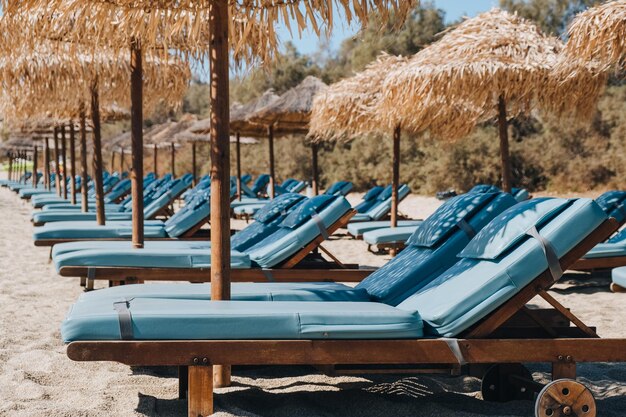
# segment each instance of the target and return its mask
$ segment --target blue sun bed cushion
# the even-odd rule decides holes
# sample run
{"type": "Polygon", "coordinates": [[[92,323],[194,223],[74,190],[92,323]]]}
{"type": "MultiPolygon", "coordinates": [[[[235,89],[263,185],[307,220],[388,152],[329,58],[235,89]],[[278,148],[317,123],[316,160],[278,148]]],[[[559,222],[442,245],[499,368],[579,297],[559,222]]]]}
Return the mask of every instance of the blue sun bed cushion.
{"type": "MultiPolygon", "coordinates": [[[[273,282],[269,283],[231,283],[231,300],[245,301],[371,301],[365,289],[358,289],[334,282],[314,282],[292,283],[273,282]]],[[[211,284],[156,283],[142,286],[119,286],[108,288],[103,291],[94,291],[82,293],[77,302],[90,302],[104,299],[157,298],[211,300],[211,284]]]]}
{"type": "Polygon", "coordinates": [[[615,218],[620,223],[624,223],[626,220],[626,207],[624,206],[626,202],[626,191],[611,190],[604,193],[597,198],[596,201],[608,216],[615,218]]]}
{"type": "Polygon", "coordinates": [[[626,267],[620,267],[618,268],[614,268],[611,273],[612,278],[612,282],[620,286],[621,287],[626,288],[626,267]]]}
{"type": "MultiPolygon", "coordinates": [[[[272,268],[287,259],[321,234],[319,225],[327,227],[346,213],[350,208],[349,203],[342,197],[318,196],[301,205],[284,219],[277,231],[248,249],[246,253],[233,250],[231,252],[231,268],[247,268],[253,267],[272,268]],[[319,197],[325,197],[324,201],[319,197]]],[[[177,250],[147,249],[130,251],[123,249],[91,250],[77,251],[57,256],[53,259],[58,270],[67,266],[100,266],[141,267],[184,268],[199,268],[210,267],[210,251],[194,249],[177,250]]]]}
{"type": "Polygon", "coordinates": [[[237,216],[241,216],[245,215],[249,216],[253,216],[263,207],[268,204],[269,199],[268,201],[261,202],[252,204],[241,205],[234,207],[233,211],[237,216]]]}
{"type": "MultiPolygon", "coordinates": [[[[137,298],[127,302],[128,308],[132,315],[132,334],[134,340],[150,340],[293,339],[388,339],[418,338],[422,336],[422,322],[417,312],[408,312],[379,303],[343,302],[328,303],[324,302],[306,302],[215,301],[137,298]]],[[[62,337],[65,342],[81,340],[117,340],[121,338],[118,316],[109,299],[99,303],[75,303],[61,326],[62,337]]]]}
{"type": "Polygon", "coordinates": [[[411,311],[418,310],[424,320],[426,333],[430,335],[454,337],[467,329],[489,314],[517,293],[548,268],[545,250],[540,241],[526,233],[535,227],[543,238],[548,241],[555,254],[560,258],[577,245],[608,218],[596,202],[589,199],[568,200],[564,199],[537,199],[524,202],[512,207],[481,230],[459,256],[461,260],[418,292],[400,303],[397,307],[411,311]]]}
{"type": "MultiPolygon", "coordinates": [[[[371,221],[363,222],[349,223],[347,227],[348,233],[355,237],[360,237],[366,233],[376,230],[389,228],[390,222],[388,219],[383,221],[371,221]]],[[[398,227],[415,227],[419,226],[422,222],[422,220],[398,220],[398,227]]]]}
{"type": "MultiPolygon", "coordinates": [[[[86,221],[70,222],[61,222],[47,223],[46,225],[34,228],[33,239],[36,241],[50,239],[94,239],[117,238],[130,238],[132,235],[132,224],[128,221],[121,221],[123,222],[111,221],[101,227],[94,222],[86,221]]],[[[147,238],[163,238],[168,237],[163,226],[163,222],[158,221],[160,225],[153,223],[146,223],[144,229],[144,236],[147,238]]]]}
{"type": "Polygon", "coordinates": [[[358,205],[353,208],[359,213],[364,213],[375,204],[377,196],[385,189],[381,186],[374,186],[363,195],[362,201],[358,205]]]}
{"type": "Polygon", "coordinates": [[[405,226],[403,227],[399,226],[394,228],[388,227],[370,231],[363,234],[363,240],[369,245],[375,245],[397,243],[405,243],[413,233],[418,229],[419,225],[420,224],[412,226],[405,226]]]}
{"type": "Polygon", "coordinates": [[[346,181],[337,181],[330,186],[324,193],[328,195],[341,195],[345,196],[352,190],[353,186],[352,182],[346,181]]]}
{"type": "MultiPolygon", "coordinates": [[[[391,209],[391,201],[392,187],[388,186],[380,193],[376,199],[376,203],[369,208],[365,213],[358,213],[352,218],[352,222],[379,220],[388,214],[391,209]]],[[[406,184],[401,184],[398,190],[398,196],[399,202],[409,194],[410,190],[406,184]]]]}
{"type": "MultiPolygon", "coordinates": [[[[241,252],[259,242],[278,229],[279,225],[294,207],[307,199],[303,195],[290,193],[277,197],[261,211],[256,216],[255,221],[242,230],[234,234],[231,238],[231,249],[241,252]]],[[[68,242],[55,245],[52,250],[52,259],[56,260],[57,256],[72,252],[90,249],[103,250],[117,249],[130,250],[132,246],[129,241],[99,241],[68,242]]],[[[211,246],[210,241],[144,241],[144,249],[189,249],[210,250],[211,246]]]]}
{"type": "MultiPolygon", "coordinates": [[[[613,242],[609,240],[608,242],[604,243],[599,243],[586,254],[585,254],[583,258],[588,259],[606,258],[615,257],[621,257],[626,256],[626,241],[617,241],[613,242]]],[[[615,237],[620,238],[625,238],[621,232],[615,237]]]]}
{"type": "Polygon", "coordinates": [[[486,193],[501,192],[502,190],[496,186],[487,184],[477,184],[468,191],[468,193],[486,193]]]}
{"type": "Polygon", "coordinates": [[[407,242],[407,247],[397,256],[362,281],[355,287],[366,289],[372,300],[392,305],[397,305],[420,289],[448,268],[455,264],[457,260],[456,255],[472,240],[473,232],[480,230],[501,213],[517,203],[508,193],[490,193],[488,194],[465,194],[449,199],[421,224],[418,229],[407,242]],[[428,234],[435,236],[429,240],[428,234]]]}

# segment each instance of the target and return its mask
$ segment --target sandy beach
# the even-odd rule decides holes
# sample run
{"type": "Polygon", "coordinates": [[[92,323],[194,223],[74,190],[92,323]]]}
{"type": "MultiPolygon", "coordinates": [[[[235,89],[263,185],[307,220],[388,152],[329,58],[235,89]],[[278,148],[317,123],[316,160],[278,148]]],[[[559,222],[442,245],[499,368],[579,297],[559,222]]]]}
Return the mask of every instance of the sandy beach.
{"type": "MultiPolygon", "coordinates": [[[[69,306],[83,291],[77,280],[58,277],[48,259],[48,248],[34,248],[31,237],[32,227],[29,221],[31,206],[3,187],[0,191],[0,329],[0,416],[186,416],[186,402],[177,399],[176,370],[167,368],[133,368],[113,363],[79,363],[68,360],[60,335],[60,325],[69,306]]],[[[468,377],[400,375],[326,376],[309,367],[249,367],[233,369],[233,387],[217,390],[216,401],[217,416],[278,416],[440,416],[445,417],[494,416],[533,416],[534,402],[487,403],[480,399],[480,380],[468,377]]],[[[626,294],[609,293],[607,278],[570,274],[550,293],[589,325],[597,326],[599,334],[604,337],[626,337],[626,294]]],[[[592,389],[597,401],[598,417],[620,417],[626,415],[626,364],[600,364],[579,364],[579,378],[592,389]]],[[[390,258],[369,253],[362,242],[338,236],[325,245],[342,260],[373,266],[383,265],[390,258]]],[[[400,211],[412,217],[424,218],[441,203],[432,197],[409,196],[400,206],[400,211]]],[[[545,381],[549,368],[544,365],[530,366],[536,379],[545,381]]]]}

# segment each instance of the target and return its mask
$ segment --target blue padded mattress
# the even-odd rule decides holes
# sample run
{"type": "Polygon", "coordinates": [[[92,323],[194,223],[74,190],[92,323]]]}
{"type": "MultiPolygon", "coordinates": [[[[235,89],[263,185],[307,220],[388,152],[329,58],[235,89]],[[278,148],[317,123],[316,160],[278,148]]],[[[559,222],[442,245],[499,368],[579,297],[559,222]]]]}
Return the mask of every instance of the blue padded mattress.
{"type": "MultiPolygon", "coordinates": [[[[417,338],[422,336],[422,322],[417,312],[408,312],[382,304],[367,302],[307,302],[214,301],[140,298],[129,301],[129,309],[132,315],[132,327],[135,340],[158,340],[289,339],[388,339],[417,338]]],[[[121,336],[117,312],[113,308],[111,300],[99,302],[74,304],[62,325],[62,337],[65,342],[80,340],[119,340],[121,336]]]]}
{"type": "MultiPolygon", "coordinates": [[[[353,236],[359,237],[365,233],[371,231],[380,229],[389,228],[390,222],[388,221],[367,221],[363,222],[358,222],[356,223],[350,222],[347,227],[348,232],[353,236]]],[[[398,220],[398,227],[418,226],[421,224],[422,220],[398,220]]],[[[356,218],[359,214],[357,212],[356,218]]]]}
{"type": "Polygon", "coordinates": [[[370,245],[375,245],[387,243],[400,243],[406,242],[411,235],[416,231],[419,225],[407,226],[391,228],[389,227],[370,231],[363,234],[363,240],[370,245]]]}

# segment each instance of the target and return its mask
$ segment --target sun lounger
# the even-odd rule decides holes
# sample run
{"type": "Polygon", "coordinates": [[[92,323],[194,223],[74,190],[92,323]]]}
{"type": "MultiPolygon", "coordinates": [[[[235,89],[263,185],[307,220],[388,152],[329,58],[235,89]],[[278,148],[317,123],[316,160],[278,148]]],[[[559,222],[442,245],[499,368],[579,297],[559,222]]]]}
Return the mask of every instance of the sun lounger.
{"type": "MultiPolygon", "coordinates": [[[[388,215],[391,209],[392,186],[388,186],[377,196],[374,204],[366,211],[355,215],[351,223],[360,222],[378,221],[388,215]]],[[[407,185],[403,184],[398,188],[398,197],[400,202],[411,192],[407,185]]]]}
{"type": "MultiPolygon", "coordinates": [[[[60,204],[66,204],[70,203],[69,200],[64,199],[62,196],[41,194],[39,195],[31,196],[31,203],[34,208],[42,208],[45,206],[60,204]]],[[[119,177],[115,175],[111,175],[104,179],[103,180],[103,190],[105,194],[110,192],[116,184],[120,181],[119,177]]]]}
{"type": "MultiPolygon", "coordinates": [[[[101,239],[112,240],[125,240],[130,238],[132,234],[132,223],[127,220],[112,220],[103,225],[98,225],[94,222],[88,221],[82,221],[54,222],[35,228],[33,235],[35,246],[52,246],[58,243],[75,241],[101,239]]],[[[210,214],[210,205],[208,195],[204,198],[200,198],[198,204],[184,207],[177,215],[164,222],[160,220],[144,220],[144,235],[146,239],[155,239],[190,238],[207,222],[210,214]]],[[[164,201],[171,201],[176,193],[182,192],[181,187],[174,187],[164,193],[145,209],[145,213],[152,215],[162,210],[164,201]]]]}
{"type": "Polygon", "coordinates": [[[144,298],[74,304],[62,326],[62,339],[68,343],[67,356],[76,361],[114,361],[133,366],[181,366],[181,394],[189,393],[188,415],[207,415],[213,412],[212,365],[366,365],[389,366],[406,365],[465,371],[475,364],[511,364],[544,362],[552,364],[552,379],[570,378],[565,381],[556,381],[542,388],[521,365],[522,372],[507,372],[505,367],[492,368],[484,374],[483,396],[498,399],[531,398],[538,391],[537,409],[546,416],[566,406],[574,408],[576,413],[596,412],[593,397],[584,396],[586,388],[575,381],[576,363],[602,361],[626,361],[626,339],[600,339],[596,333],[546,292],[569,265],[616,229],[616,221],[608,218],[595,202],[588,200],[543,199],[520,204],[508,210],[479,232],[460,255],[461,259],[437,279],[396,306],[372,302],[305,302],[217,301],[144,298]],[[538,294],[554,308],[549,310],[531,310],[524,305],[538,294]],[[519,325],[521,318],[532,325],[519,325]]]}
{"type": "MultiPolygon", "coordinates": [[[[437,277],[457,261],[456,257],[472,238],[475,231],[479,231],[495,217],[516,203],[510,195],[503,193],[478,195],[462,196],[448,202],[440,208],[424,222],[420,231],[416,233],[407,250],[367,277],[355,287],[337,283],[278,283],[274,282],[258,283],[234,283],[231,292],[232,298],[240,300],[293,301],[378,301],[393,305],[398,304],[437,277]]],[[[86,294],[81,300],[88,301],[104,298],[135,298],[139,297],[164,298],[210,299],[210,284],[153,284],[148,286],[122,286],[86,294]]]]}
{"type": "MultiPolygon", "coordinates": [[[[338,281],[361,281],[371,270],[358,269],[358,265],[342,264],[328,251],[321,244],[340,228],[345,226],[354,212],[344,197],[317,196],[302,203],[283,220],[276,231],[259,242],[241,252],[231,251],[231,280],[236,281],[298,281],[301,276],[320,281],[327,280],[330,273],[334,273],[338,281]],[[328,261],[319,255],[310,253],[315,249],[320,249],[334,261],[328,261]]],[[[134,251],[118,250],[92,251],[86,250],[55,257],[56,267],[62,276],[84,277],[120,282],[132,280],[178,280],[198,282],[208,282],[210,278],[210,250],[150,250],[134,251]]]]}
{"type": "MultiPolygon", "coordinates": [[[[160,187],[148,187],[149,190],[144,198],[144,218],[148,220],[154,219],[160,215],[169,216],[168,208],[190,185],[191,179],[188,177],[182,177],[171,181],[162,183],[160,187]]],[[[33,213],[31,220],[37,226],[45,224],[61,222],[84,221],[96,221],[96,213],[92,211],[86,213],[75,210],[59,209],[52,209],[33,213]]],[[[132,201],[129,196],[129,199],[118,205],[110,204],[105,206],[105,217],[107,221],[123,221],[132,219],[132,201]]]]}

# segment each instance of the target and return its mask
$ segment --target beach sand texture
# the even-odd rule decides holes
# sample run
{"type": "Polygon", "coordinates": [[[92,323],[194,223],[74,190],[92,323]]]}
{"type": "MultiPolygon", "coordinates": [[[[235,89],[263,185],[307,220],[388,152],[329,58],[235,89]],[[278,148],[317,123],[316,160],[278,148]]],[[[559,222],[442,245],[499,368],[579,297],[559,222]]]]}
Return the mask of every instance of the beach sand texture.
{"type": "MultiPolygon", "coordinates": [[[[133,368],[113,363],[79,363],[70,361],[66,356],[59,329],[66,311],[82,291],[77,279],[60,278],[48,262],[48,248],[34,248],[31,237],[30,207],[7,189],[0,189],[0,374],[0,416],[186,416],[186,402],[177,399],[176,370],[167,368],[133,368]]],[[[273,416],[282,417],[305,416],[440,416],[444,417],[505,416],[532,416],[534,404],[530,402],[488,403],[480,399],[480,380],[468,377],[405,375],[325,376],[308,367],[248,367],[234,370],[233,387],[217,390],[216,400],[217,416],[273,416]]],[[[582,281],[573,275],[551,293],[588,324],[597,326],[600,334],[606,337],[626,337],[626,294],[609,293],[607,278],[598,277],[591,281],[582,281]]],[[[593,390],[597,400],[599,417],[622,417],[626,415],[626,364],[580,364],[578,377],[593,390]]],[[[325,243],[341,260],[379,267],[389,258],[368,253],[364,242],[349,240],[344,237],[325,243]]],[[[425,217],[440,204],[435,198],[411,196],[401,204],[401,211],[414,217],[425,217]]],[[[545,380],[549,368],[544,365],[530,366],[537,380],[545,380]]]]}

